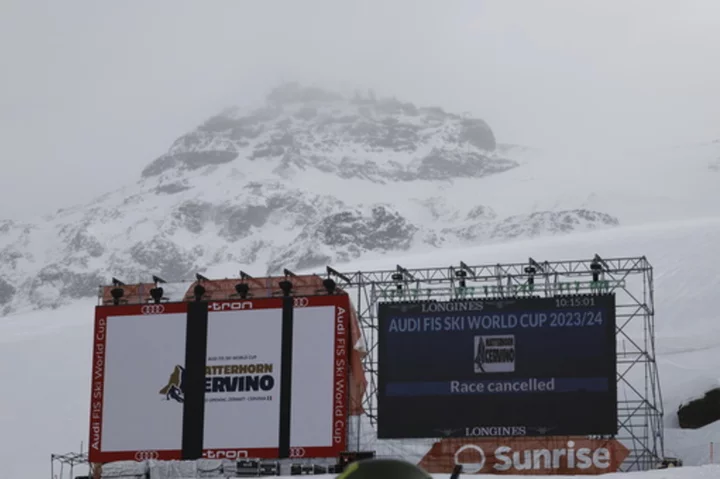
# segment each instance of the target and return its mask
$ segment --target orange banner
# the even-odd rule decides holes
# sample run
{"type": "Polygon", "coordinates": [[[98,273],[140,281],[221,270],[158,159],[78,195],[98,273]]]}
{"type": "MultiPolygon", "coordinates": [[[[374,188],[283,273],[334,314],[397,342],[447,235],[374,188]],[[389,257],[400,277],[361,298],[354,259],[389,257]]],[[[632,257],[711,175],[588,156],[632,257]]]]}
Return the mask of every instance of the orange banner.
{"type": "Polygon", "coordinates": [[[435,443],[418,464],[429,473],[440,473],[451,474],[455,465],[462,465],[464,474],[565,475],[594,475],[619,471],[619,467],[629,454],[629,450],[621,443],[614,439],[608,440],[593,440],[582,437],[564,436],[554,437],[520,437],[475,439],[471,438],[457,438],[443,439],[435,443]]]}

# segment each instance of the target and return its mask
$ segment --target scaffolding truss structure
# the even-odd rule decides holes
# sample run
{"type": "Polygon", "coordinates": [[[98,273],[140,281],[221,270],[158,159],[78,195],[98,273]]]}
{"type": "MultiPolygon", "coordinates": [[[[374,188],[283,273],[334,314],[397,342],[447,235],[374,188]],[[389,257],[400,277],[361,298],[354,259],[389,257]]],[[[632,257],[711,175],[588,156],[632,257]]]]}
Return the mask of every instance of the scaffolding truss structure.
{"type": "MultiPolygon", "coordinates": [[[[371,271],[341,272],[329,266],[317,275],[332,278],[352,299],[358,315],[367,352],[363,360],[368,386],[362,401],[366,416],[349,424],[348,449],[359,451],[366,447],[364,440],[375,438],[378,387],[377,374],[378,327],[377,308],[379,302],[428,300],[504,298],[602,293],[616,293],[616,319],[618,407],[618,433],[615,437],[629,449],[630,453],[621,466],[620,471],[647,470],[656,468],[664,456],[663,406],[655,350],[653,268],[645,257],[603,258],[596,254],[586,259],[559,261],[538,261],[532,258],[522,263],[489,264],[473,266],[462,262],[458,265],[441,267],[407,268],[397,265],[395,269],[371,271]]],[[[190,281],[177,290],[184,296],[190,281]]],[[[285,277],[295,275],[285,269],[285,277]]],[[[407,440],[410,447],[418,440],[407,440]]],[[[102,286],[98,298],[102,305],[102,286]]],[[[599,440],[608,437],[594,436],[599,440]]]]}
{"type": "MultiPolygon", "coordinates": [[[[376,424],[378,323],[377,318],[377,304],[382,301],[445,300],[467,298],[500,298],[530,295],[551,297],[558,295],[585,294],[615,292],[616,298],[617,381],[618,391],[618,438],[631,452],[621,467],[622,471],[654,469],[664,455],[663,410],[659,378],[655,355],[653,268],[645,257],[602,258],[597,254],[588,259],[564,261],[537,261],[531,258],[526,263],[516,263],[470,266],[462,262],[456,266],[429,268],[405,268],[399,265],[391,270],[340,273],[329,267],[326,274],[338,278],[338,286],[351,293],[358,311],[368,353],[363,361],[369,382],[363,404],[372,429],[376,424]]],[[[356,430],[357,438],[367,435],[356,430]]]]}
{"type": "Polygon", "coordinates": [[[57,454],[51,454],[51,479],[73,479],[77,476],[74,475],[76,466],[84,466],[89,469],[90,466],[87,453],[82,452],[78,453],[72,452],[73,453],[57,454]]]}

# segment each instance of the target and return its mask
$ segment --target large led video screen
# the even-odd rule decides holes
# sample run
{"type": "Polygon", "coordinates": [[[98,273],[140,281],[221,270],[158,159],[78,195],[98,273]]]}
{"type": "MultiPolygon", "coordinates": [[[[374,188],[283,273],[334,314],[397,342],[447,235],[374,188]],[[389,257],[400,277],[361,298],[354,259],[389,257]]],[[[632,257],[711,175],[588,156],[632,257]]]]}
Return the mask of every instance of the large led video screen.
{"type": "Polygon", "coordinates": [[[409,302],[381,302],[378,307],[378,437],[382,439],[401,438],[574,435],[611,435],[617,432],[616,346],[615,331],[615,298],[612,293],[575,296],[409,302]]]}

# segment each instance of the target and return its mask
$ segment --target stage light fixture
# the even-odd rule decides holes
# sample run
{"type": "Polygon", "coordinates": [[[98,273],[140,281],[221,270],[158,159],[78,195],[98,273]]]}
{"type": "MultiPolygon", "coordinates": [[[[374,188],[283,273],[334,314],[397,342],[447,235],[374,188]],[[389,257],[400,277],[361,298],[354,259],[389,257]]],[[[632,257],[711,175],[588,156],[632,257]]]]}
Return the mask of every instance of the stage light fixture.
{"type": "Polygon", "coordinates": [[[402,274],[404,278],[414,281],[415,280],[414,276],[410,273],[410,271],[403,267],[399,265],[396,265],[396,268],[397,272],[402,274]]]}
{"type": "Polygon", "coordinates": [[[249,285],[246,283],[239,283],[235,285],[235,289],[237,293],[240,297],[242,299],[246,299],[248,295],[249,291],[249,285]]]}
{"type": "Polygon", "coordinates": [[[156,287],[150,289],[149,293],[155,304],[159,304],[163,297],[164,293],[164,289],[158,285],[161,284],[166,283],[166,281],[159,277],[155,275],[151,276],[156,287]]]}
{"type": "Polygon", "coordinates": [[[335,291],[337,286],[336,282],[332,279],[330,278],[326,278],[328,279],[323,280],[323,285],[329,295],[331,295],[335,294],[335,291]]]}
{"type": "Polygon", "coordinates": [[[193,290],[195,301],[202,301],[202,299],[206,292],[206,289],[201,284],[197,284],[194,288],[193,290]]]}
{"type": "Polygon", "coordinates": [[[288,280],[284,280],[279,282],[279,286],[283,293],[283,296],[287,296],[286,297],[291,295],[292,287],[293,287],[292,283],[288,280]]]}
{"type": "Polygon", "coordinates": [[[465,270],[459,269],[461,270],[456,270],[454,274],[459,280],[459,284],[460,288],[466,288],[466,281],[467,273],[465,270]]]}
{"type": "Polygon", "coordinates": [[[593,259],[591,263],[590,268],[592,272],[592,281],[594,282],[598,282],[600,277],[600,274],[603,268],[599,261],[597,257],[593,259]]]}
{"type": "Polygon", "coordinates": [[[531,265],[524,268],[524,272],[529,275],[528,276],[527,283],[529,285],[534,285],[534,276],[537,270],[534,266],[531,265]]]}
{"type": "Polygon", "coordinates": [[[115,305],[119,305],[121,299],[124,295],[124,289],[120,287],[114,287],[110,292],[111,295],[113,299],[113,304],[115,305]]]}
{"type": "Polygon", "coordinates": [[[395,282],[397,290],[401,292],[403,285],[402,280],[403,282],[404,277],[402,273],[394,273],[391,275],[391,279],[395,282]]]}
{"type": "Polygon", "coordinates": [[[154,303],[159,304],[161,301],[163,297],[164,293],[164,291],[162,287],[155,287],[150,290],[149,293],[154,302],[154,303]]]}

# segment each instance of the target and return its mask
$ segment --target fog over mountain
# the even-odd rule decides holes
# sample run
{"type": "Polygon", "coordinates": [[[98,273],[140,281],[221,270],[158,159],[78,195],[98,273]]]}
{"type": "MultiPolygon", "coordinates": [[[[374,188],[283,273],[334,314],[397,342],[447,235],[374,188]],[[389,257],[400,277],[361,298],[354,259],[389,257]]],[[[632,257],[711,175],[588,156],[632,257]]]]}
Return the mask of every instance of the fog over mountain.
{"type": "Polygon", "coordinates": [[[53,307],[91,295],[113,275],[128,281],[143,280],[154,274],[173,280],[188,279],[196,272],[230,264],[258,274],[275,274],[283,270],[318,270],[361,258],[385,255],[392,264],[392,255],[613,227],[628,224],[701,216],[713,211],[720,202],[717,165],[720,143],[656,152],[622,166],[623,158],[596,158],[589,169],[578,168],[573,157],[566,158],[533,148],[499,143],[488,122],[433,106],[417,105],[406,99],[376,97],[371,89],[349,95],[288,82],[272,90],[259,109],[226,108],[175,140],[166,152],[137,172],[137,181],[78,206],[62,209],[38,222],[4,221],[0,223],[0,306],[4,314],[28,307],[53,307]]]}

